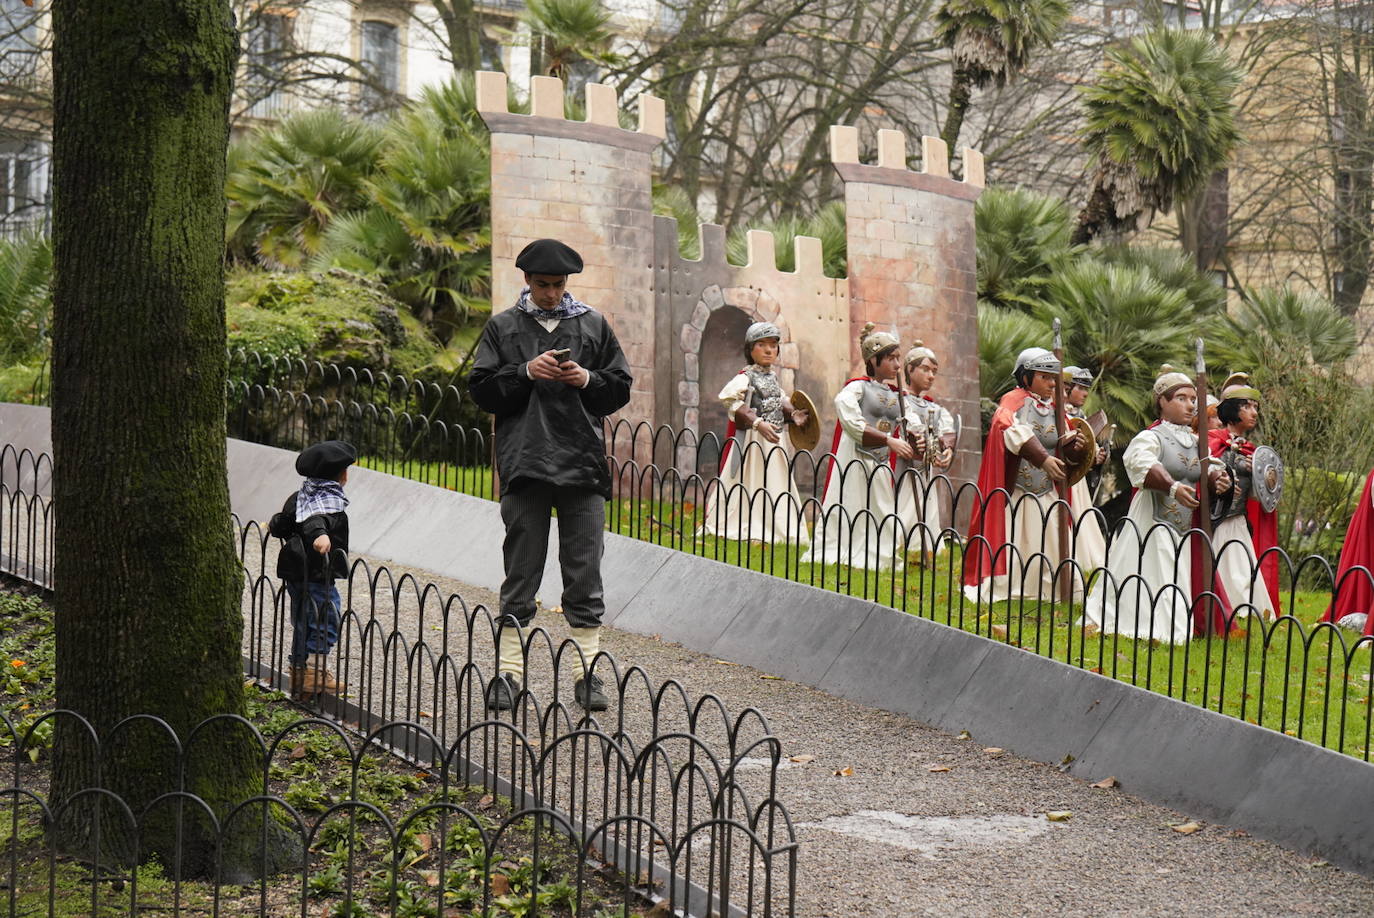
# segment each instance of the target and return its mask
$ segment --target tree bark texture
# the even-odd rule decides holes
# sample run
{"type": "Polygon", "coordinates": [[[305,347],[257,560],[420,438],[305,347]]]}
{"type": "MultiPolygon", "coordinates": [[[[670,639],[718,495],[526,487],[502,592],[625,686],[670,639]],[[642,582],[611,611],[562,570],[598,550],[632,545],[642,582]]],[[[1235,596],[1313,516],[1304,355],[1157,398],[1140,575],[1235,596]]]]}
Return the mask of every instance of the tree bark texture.
{"type": "Polygon", "coordinates": [[[948,103],[947,117],[940,135],[951,154],[955,152],[963,121],[971,101],[972,89],[972,80],[968,71],[962,68],[956,68],[952,75],[948,103]]]}
{"type": "MultiPolygon", "coordinates": [[[[182,790],[203,798],[223,821],[229,806],[262,791],[260,757],[242,727],[214,727],[188,743],[192,728],[212,715],[243,714],[241,577],[233,547],[225,453],[224,186],[229,104],[238,44],[228,0],[145,0],[139,3],[55,0],[53,430],[58,704],[85,717],[101,737],[99,758],[74,718],[60,721],[54,756],[54,796],[58,804],[96,781],[126,800],[136,815],[160,794],[182,790]],[[151,721],[115,726],[134,713],[154,715],[174,729],[185,750],[182,772],[173,742],[151,721]]],[[[99,819],[104,860],[152,856],[188,875],[213,870],[215,835],[191,805],[184,806],[180,858],[174,850],[173,803],[162,803],[144,817],[136,835],[109,805],[98,816],[89,796],[76,804],[58,834],[68,848],[90,843],[99,819]]],[[[257,872],[251,852],[264,828],[261,821],[221,854],[228,876],[257,872]]]]}

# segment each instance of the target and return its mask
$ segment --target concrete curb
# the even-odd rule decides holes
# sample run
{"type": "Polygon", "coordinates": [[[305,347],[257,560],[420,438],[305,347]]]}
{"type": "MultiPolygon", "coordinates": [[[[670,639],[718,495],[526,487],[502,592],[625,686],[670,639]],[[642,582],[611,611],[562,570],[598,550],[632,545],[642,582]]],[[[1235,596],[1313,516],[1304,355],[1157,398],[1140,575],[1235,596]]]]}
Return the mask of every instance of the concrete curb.
{"type": "MultiPolygon", "coordinates": [[[[1069,760],[1068,771],[1086,779],[1115,775],[1131,793],[1329,860],[1343,867],[1374,876],[1374,765],[1330,750],[890,608],[608,533],[605,539],[608,622],[627,631],[660,636],[698,651],[759,668],[855,701],[901,713],[950,731],[964,729],[1022,756],[1052,764],[1069,760]]],[[[502,529],[498,504],[359,468],[349,487],[355,551],[425,569],[491,590],[500,590],[502,529]]],[[[265,520],[298,484],[291,452],[231,440],[229,455],[232,504],[242,520],[265,520]]],[[[0,404],[0,433],[15,446],[46,449],[46,432],[32,409],[0,404]]],[[[557,604],[556,523],[540,596],[546,604],[557,604]]]]}

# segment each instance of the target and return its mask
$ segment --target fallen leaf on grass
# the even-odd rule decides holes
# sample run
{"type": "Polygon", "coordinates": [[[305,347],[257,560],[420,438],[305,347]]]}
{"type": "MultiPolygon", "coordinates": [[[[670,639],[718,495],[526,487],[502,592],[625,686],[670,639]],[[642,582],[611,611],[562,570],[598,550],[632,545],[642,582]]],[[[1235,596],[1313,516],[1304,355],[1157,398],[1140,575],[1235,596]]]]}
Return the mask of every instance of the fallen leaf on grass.
{"type": "Polygon", "coordinates": [[[428,851],[432,846],[432,836],[427,833],[417,833],[415,840],[420,851],[428,851]]]}
{"type": "Polygon", "coordinates": [[[993,625],[991,628],[991,635],[1000,639],[1006,639],[1008,635],[1008,631],[1006,627],[1001,625],[993,625]]]}
{"type": "Polygon", "coordinates": [[[983,753],[990,756],[1000,756],[1006,751],[1001,747],[994,747],[987,747],[983,749],[983,753]]]}
{"type": "Polygon", "coordinates": [[[1051,822],[1068,822],[1072,815],[1072,811],[1049,811],[1045,813],[1045,818],[1051,822]]]}
{"type": "Polygon", "coordinates": [[[422,870],[417,873],[427,886],[432,887],[437,887],[440,881],[439,870],[422,870]]]}
{"type": "Polygon", "coordinates": [[[294,747],[287,757],[291,760],[298,760],[304,758],[307,753],[306,747],[302,744],[294,747]]]}
{"type": "Polygon", "coordinates": [[[652,907],[649,911],[645,913],[646,918],[669,918],[674,914],[670,908],[667,899],[662,899],[652,907]]]}
{"type": "Polygon", "coordinates": [[[1199,831],[1204,827],[1196,821],[1189,821],[1189,822],[1178,824],[1170,824],[1170,828],[1174,831],[1181,834],[1190,835],[1199,831]]]}
{"type": "Polygon", "coordinates": [[[789,761],[793,763],[802,764],[808,763],[815,760],[816,756],[809,754],[803,754],[790,757],[789,761]]]}
{"type": "Polygon", "coordinates": [[[490,807],[494,802],[494,795],[488,794],[481,797],[478,802],[478,807],[483,808],[490,807]]]}
{"type": "Polygon", "coordinates": [[[933,773],[942,773],[949,772],[952,770],[950,766],[940,765],[929,765],[927,771],[933,773]]]}
{"type": "Polygon", "coordinates": [[[491,876],[491,893],[494,897],[498,897],[508,895],[511,890],[511,885],[508,877],[503,874],[496,873],[491,876]]]}
{"type": "Polygon", "coordinates": [[[833,772],[833,776],[844,777],[853,776],[854,772],[852,766],[845,766],[839,769],[838,769],[833,772]]]}
{"type": "Polygon", "coordinates": [[[1105,789],[1115,788],[1120,786],[1120,782],[1113,775],[1096,782],[1089,785],[1094,788],[1105,789]]]}

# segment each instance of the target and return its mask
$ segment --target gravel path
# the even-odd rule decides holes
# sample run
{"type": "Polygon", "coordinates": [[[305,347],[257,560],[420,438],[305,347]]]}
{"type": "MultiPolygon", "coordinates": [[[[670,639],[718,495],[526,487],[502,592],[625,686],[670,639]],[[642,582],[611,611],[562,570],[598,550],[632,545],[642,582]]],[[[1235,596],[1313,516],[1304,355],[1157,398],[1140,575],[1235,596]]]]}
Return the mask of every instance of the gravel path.
{"type": "MultiPolygon", "coordinates": [[[[694,693],[716,693],[736,712],[753,705],[765,713],[789,757],[815,756],[805,763],[786,762],[779,774],[779,797],[791,812],[801,844],[797,888],[799,916],[1016,915],[1368,915],[1374,898],[1374,882],[1219,825],[1204,825],[1188,835],[1174,829],[1194,821],[1189,815],[1154,806],[1130,795],[1130,788],[1101,789],[1047,766],[992,748],[993,737],[954,736],[893,713],[872,709],[742,666],[729,664],[655,639],[608,629],[602,645],[623,663],[643,665],[656,680],[675,678],[694,693]],[[1064,821],[1049,822],[1048,812],[1068,813],[1064,821]]],[[[393,574],[407,572],[469,602],[496,606],[492,593],[426,572],[390,565],[393,574]]],[[[566,633],[561,616],[542,611],[536,622],[558,636],[566,633]]]]}

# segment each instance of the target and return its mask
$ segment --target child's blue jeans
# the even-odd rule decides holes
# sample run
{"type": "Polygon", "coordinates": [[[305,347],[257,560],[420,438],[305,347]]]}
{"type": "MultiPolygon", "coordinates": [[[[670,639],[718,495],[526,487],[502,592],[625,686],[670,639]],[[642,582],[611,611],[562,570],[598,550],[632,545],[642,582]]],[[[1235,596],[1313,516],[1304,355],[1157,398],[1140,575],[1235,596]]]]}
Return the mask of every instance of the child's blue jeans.
{"type": "Polygon", "coordinates": [[[337,641],[340,621],[340,596],[333,583],[312,582],[303,585],[289,582],[285,584],[290,600],[290,609],[293,635],[289,661],[292,666],[303,666],[308,660],[309,655],[330,653],[337,641]]]}

